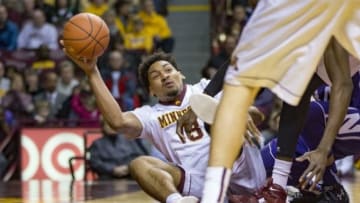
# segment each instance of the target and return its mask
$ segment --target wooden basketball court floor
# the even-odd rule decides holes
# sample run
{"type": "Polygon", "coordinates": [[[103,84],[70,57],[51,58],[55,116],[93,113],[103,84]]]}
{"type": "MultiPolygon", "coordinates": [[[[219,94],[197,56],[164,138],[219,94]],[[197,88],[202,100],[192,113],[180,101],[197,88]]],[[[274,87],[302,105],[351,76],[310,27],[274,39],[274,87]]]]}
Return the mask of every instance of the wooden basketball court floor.
{"type": "MultiPolygon", "coordinates": [[[[92,182],[86,183],[79,181],[73,183],[69,182],[55,182],[47,180],[31,180],[33,181],[21,182],[0,182],[0,202],[3,203],[158,203],[143,192],[134,181],[127,180],[92,182]]],[[[360,171],[357,171],[354,178],[341,179],[351,199],[350,203],[355,203],[360,202],[360,171]]]]}

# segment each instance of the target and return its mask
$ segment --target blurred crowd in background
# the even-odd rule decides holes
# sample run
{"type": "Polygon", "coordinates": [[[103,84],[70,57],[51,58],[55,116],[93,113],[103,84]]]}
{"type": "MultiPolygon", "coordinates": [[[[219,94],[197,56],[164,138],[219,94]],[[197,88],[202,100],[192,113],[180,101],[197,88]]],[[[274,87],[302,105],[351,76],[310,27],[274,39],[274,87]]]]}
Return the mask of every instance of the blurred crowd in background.
{"type": "Polygon", "coordinates": [[[118,0],[114,1],[100,0],[55,0],[51,1],[39,0],[2,0],[0,6],[0,96],[1,106],[10,116],[12,120],[24,126],[84,126],[99,127],[99,112],[96,107],[95,101],[85,77],[63,53],[59,44],[62,34],[63,25],[73,16],[80,12],[89,12],[102,17],[110,29],[111,41],[106,53],[98,60],[102,75],[113,95],[124,110],[129,110],[147,102],[149,98],[144,92],[137,80],[137,67],[143,57],[155,51],[160,50],[168,53],[172,52],[175,42],[165,17],[167,13],[167,2],[162,0],[118,0]]]}

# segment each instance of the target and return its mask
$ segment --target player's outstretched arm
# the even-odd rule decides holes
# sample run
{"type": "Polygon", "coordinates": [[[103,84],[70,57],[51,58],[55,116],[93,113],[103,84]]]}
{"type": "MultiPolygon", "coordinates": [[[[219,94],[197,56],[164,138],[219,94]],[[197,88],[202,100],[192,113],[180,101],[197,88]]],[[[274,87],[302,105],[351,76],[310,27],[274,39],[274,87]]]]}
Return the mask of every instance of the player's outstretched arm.
{"type": "Polygon", "coordinates": [[[350,102],[353,85],[351,78],[349,64],[349,57],[347,53],[337,42],[333,37],[324,53],[325,68],[332,83],[330,95],[330,105],[328,121],[325,128],[323,137],[318,146],[315,150],[307,153],[296,159],[299,161],[303,161],[307,159],[310,162],[308,167],[300,178],[300,182],[302,183],[302,187],[306,187],[311,179],[315,176],[315,180],[309,190],[315,189],[316,183],[322,179],[326,166],[328,156],[331,151],[332,146],[336,136],[342,124],[347,111],[347,108],[350,102]]]}
{"type": "Polygon", "coordinates": [[[105,119],[113,129],[118,131],[128,137],[136,137],[140,135],[142,129],[142,125],[135,115],[131,113],[123,112],[115,100],[103,81],[97,66],[96,63],[98,58],[89,59],[79,58],[75,57],[64,48],[64,51],[72,60],[75,63],[84,71],[88,78],[93,92],[96,98],[97,106],[105,119]]]}

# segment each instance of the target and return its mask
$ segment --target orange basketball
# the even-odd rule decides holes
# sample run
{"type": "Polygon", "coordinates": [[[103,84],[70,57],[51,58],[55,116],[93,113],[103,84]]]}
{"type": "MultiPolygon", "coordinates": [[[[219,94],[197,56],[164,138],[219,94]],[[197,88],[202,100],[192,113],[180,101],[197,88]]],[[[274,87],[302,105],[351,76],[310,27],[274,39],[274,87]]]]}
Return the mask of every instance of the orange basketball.
{"type": "Polygon", "coordinates": [[[74,16],[65,23],[63,33],[63,38],[64,46],[71,55],[79,57],[84,58],[90,59],[102,55],[108,46],[110,39],[109,30],[106,24],[100,17],[90,13],[81,13],[74,16]]]}

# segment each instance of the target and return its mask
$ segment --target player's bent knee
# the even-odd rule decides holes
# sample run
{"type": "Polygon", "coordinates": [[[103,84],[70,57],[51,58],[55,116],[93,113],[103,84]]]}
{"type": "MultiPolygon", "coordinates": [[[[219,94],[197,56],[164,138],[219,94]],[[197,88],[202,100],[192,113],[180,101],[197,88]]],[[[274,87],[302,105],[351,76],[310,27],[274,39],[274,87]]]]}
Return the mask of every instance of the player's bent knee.
{"type": "Polygon", "coordinates": [[[164,164],[161,160],[158,159],[151,156],[139,156],[131,161],[129,165],[130,172],[133,176],[134,175],[139,172],[143,171],[149,168],[158,167],[164,164]]]}
{"type": "Polygon", "coordinates": [[[138,165],[148,164],[146,163],[150,162],[148,160],[148,156],[139,156],[137,157],[130,162],[129,166],[130,168],[134,167],[138,167],[138,165]]]}
{"type": "Polygon", "coordinates": [[[146,156],[140,156],[132,160],[129,164],[129,169],[130,173],[133,177],[136,176],[137,172],[139,172],[143,170],[148,164],[147,165],[147,160],[146,156]]]}

